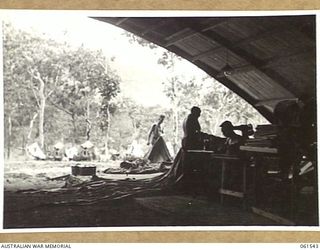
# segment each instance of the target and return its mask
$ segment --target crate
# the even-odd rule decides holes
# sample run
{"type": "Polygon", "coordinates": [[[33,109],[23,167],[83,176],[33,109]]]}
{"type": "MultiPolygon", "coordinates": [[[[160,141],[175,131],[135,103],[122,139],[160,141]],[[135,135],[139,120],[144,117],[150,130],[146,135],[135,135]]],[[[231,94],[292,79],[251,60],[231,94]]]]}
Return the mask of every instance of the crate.
{"type": "Polygon", "coordinates": [[[96,166],[85,166],[73,165],[75,166],[71,166],[71,169],[72,175],[77,176],[92,176],[96,175],[96,166]]]}

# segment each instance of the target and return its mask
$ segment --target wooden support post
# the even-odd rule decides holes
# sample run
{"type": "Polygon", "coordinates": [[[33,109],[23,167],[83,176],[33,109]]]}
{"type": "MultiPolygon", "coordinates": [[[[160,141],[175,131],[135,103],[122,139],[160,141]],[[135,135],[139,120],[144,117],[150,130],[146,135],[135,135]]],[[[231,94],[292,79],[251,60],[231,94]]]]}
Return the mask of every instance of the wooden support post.
{"type": "Polygon", "coordinates": [[[242,170],[243,174],[242,185],[243,199],[243,208],[246,209],[246,201],[247,197],[246,195],[247,191],[246,189],[247,183],[246,185],[247,177],[247,173],[246,169],[247,167],[245,162],[240,163],[244,165],[242,165],[243,171],[242,170]]]}
{"type": "Polygon", "coordinates": [[[220,194],[220,201],[222,205],[224,201],[224,195],[221,191],[222,190],[224,189],[224,185],[225,171],[226,169],[225,160],[222,160],[222,166],[221,175],[221,179],[220,194]]]}

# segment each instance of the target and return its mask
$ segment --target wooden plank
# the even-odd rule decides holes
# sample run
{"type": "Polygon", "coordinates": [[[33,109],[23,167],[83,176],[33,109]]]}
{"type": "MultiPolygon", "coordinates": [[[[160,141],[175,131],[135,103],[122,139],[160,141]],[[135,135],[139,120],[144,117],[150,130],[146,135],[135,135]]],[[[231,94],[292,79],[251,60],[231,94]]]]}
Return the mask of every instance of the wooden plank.
{"type": "Polygon", "coordinates": [[[120,25],[129,19],[128,17],[124,17],[126,18],[121,18],[114,24],[116,25],[120,25]]]}
{"type": "Polygon", "coordinates": [[[244,194],[241,192],[239,192],[231,190],[220,188],[219,191],[220,194],[232,196],[240,198],[244,198],[244,194]]]}
{"type": "Polygon", "coordinates": [[[215,152],[214,151],[200,150],[187,150],[188,153],[207,153],[211,154],[215,152]]]}
{"type": "Polygon", "coordinates": [[[176,43],[180,42],[197,34],[199,33],[197,32],[186,27],[187,28],[182,29],[179,31],[175,33],[170,36],[169,36],[164,39],[168,42],[163,45],[165,48],[169,46],[174,45],[176,43]]]}
{"type": "Polygon", "coordinates": [[[297,224],[294,222],[277,215],[263,210],[255,207],[252,207],[252,211],[255,213],[272,220],[279,223],[279,224],[284,225],[293,226],[297,224]]]}
{"type": "Polygon", "coordinates": [[[250,96],[255,97],[256,100],[258,100],[266,98],[265,93],[262,93],[252,84],[256,82],[254,81],[253,81],[252,77],[247,73],[245,74],[240,74],[230,75],[227,77],[226,78],[230,79],[230,80],[238,83],[241,82],[241,86],[239,83],[239,87],[241,88],[250,95],[250,96]]]}
{"type": "MultiPolygon", "coordinates": [[[[246,64],[248,65],[243,65],[235,67],[231,67],[231,68],[232,69],[228,70],[228,72],[231,76],[231,74],[233,75],[241,73],[244,73],[255,70],[255,66],[254,68],[251,64],[246,64]]],[[[216,76],[218,77],[219,78],[223,77],[222,72],[216,76]]]]}
{"type": "Polygon", "coordinates": [[[275,148],[261,147],[245,146],[240,146],[240,150],[244,151],[255,152],[266,153],[277,154],[278,152],[279,151],[275,148]]]}
{"type": "Polygon", "coordinates": [[[216,159],[231,160],[239,160],[241,159],[237,156],[235,155],[221,154],[217,154],[213,152],[215,151],[199,150],[187,150],[188,153],[196,153],[205,154],[209,154],[213,157],[212,158],[216,159]]]}
{"type": "Polygon", "coordinates": [[[282,98],[277,98],[267,99],[261,100],[254,105],[255,107],[262,106],[266,104],[272,104],[272,103],[281,101],[286,100],[292,100],[297,101],[298,99],[299,98],[289,97],[284,97],[282,98]]]}
{"type": "Polygon", "coordinates": [[[220,18],[215,22],[208,25],[207,25],[200,30],[203,32],[210,30],[211,30],[224,23],[230,19],[228,18],[224,18],[222,17],[220,18]]]}
{"type": "Polygon", "coordinates": [[[212,154],[212,158],[216,159],[231,160],[239,160],[241,159],[237,156],[224,154],[212,154]]]}
{"type": "Polygon", "coordinates": [[[154,31],[162,26],[163,26],[168,23],[167,19],[161,19],[163,20],[157,23],[158,24],[152,25],[150,26],[141,33],[141,36],[143,36],[150,32],[154,31]]]}

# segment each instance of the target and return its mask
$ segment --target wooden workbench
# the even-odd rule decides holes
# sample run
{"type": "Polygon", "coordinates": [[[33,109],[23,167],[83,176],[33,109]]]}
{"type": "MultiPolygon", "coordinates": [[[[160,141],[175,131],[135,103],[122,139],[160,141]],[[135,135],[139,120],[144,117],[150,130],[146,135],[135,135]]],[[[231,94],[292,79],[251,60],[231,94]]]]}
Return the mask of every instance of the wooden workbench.
{"type": "MultiPolygon", "coordinates": [[[[204,160],[203,168],[210,168],[214,167],[217,172],[220,167],[220,173],[219,180],[220,184],[217,191],[220,195],[220,201],[222,205],[224,201],[224,196],[230,196],[238,198],[243,201],[243,205],[244,209],[246,206],[247,192],[246,193],[247,182],[246,184],[247,178],[247,165],[245,161],[238,156],[234,155],[224,154],[218,154],[212,151],[202,150],[187,150],[187,154],[202,156],[204,160]],[[241,186],[239,189],[235,190],[232,189],[226,185],[228,177],[226,174],[229,167],[237,167],[241,168],[242,173],[242,177],[241,186]],[[212,162],[219,160],[222,164],[212,164],[212,162]]],[[[208,172],[208,169],[205,171],[208,172]]],[[[211,185],[206,185],[209,186],[211,185]]]]}
{"type": "Polygon", "coordinates": [[[293,188],[294,184],[293,181],[293,177],[287,185],[290,191],[287,198],[289,201],[288,208],[289,206],[288,213],[286,216],[281,215],[277,212],[272,210],[275,206],[280,206],[281,203],[285,203],[284,199],[278,194],[284,190],[280,190],[269,193],[267,186],[273,181],[278,182],[280,187],[285,185],[280,183],[283,181],[280,177],[276,177],[272,178],[272,175],[279,173],[279,157],[277,148],[260,147],[248,146],[240,146],[240,150],[246,153],[250,165],[254,172],[253,177],[253,195],[251,203],[251,208],[253,212],[261,215],[278,222],[279,224],[288,225],[295,225],[294,221],[292,220],[294,216],[293,213],[294,207],[293,188]],[[274,202],[271,202],[272,207],[268,209],[268,201],[271,200],[274,202]]]}

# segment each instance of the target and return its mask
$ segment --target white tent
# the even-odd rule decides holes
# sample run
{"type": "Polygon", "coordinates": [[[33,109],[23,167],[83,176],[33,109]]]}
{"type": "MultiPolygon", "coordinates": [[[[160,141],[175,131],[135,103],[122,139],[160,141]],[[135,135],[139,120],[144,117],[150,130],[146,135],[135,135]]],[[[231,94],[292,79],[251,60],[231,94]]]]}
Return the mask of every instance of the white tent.
{"type": "Polygon", "coordinates": [[[67,149],[66,149],[65,153],[68,159],[72,159],[76,156],[78,155],[78,149],[76,147],[72,147],[67,149]]]}
{"type": "Polygon", "coordinates": [[[30,155],[36,159],[40,159],[42,160],[46,159],[46,155],[43,152],[38,144],[38,143],[34,142],[36,143],[30,144],[32,145],[27,146],[27,151],[30,155]]]}
{"type": "Polygon", "coordinates": [[[89,141],[87,141],[82,144],[81,145],[82,149],[83,148],[89,149],[95,146],[89,141]]]}
{"type": "Polygon", "coordinates": [[[55,149],[59,149],[59,150],[63,148],[64,146],[65,145],[61,142],[59,142],[55,144],[54,147],[55,149]]]}

